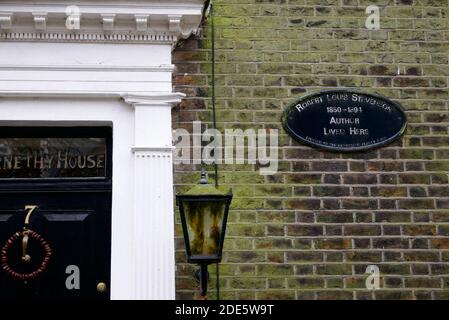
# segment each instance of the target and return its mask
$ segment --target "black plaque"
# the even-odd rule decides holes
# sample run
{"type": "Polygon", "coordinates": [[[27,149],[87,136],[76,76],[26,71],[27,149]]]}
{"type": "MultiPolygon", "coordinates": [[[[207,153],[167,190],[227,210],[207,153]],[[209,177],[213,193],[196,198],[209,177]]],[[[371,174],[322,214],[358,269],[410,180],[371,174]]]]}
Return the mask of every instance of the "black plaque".
{"type": "Polygon", "coordinates": [[[52,137],[16,138],[10,137],[8,138],[0,138],[0,178],[5,179],[24,178],[28,179],[33,178],[92,178],[105,177],[106,173],[106,138],[59,138],[52,137]]]}
{"type": "Polygon", "coordinates": [[[285,129],[293,138],[308,145],[322,149],[341,152],[362,151],[385,145],[400,137],[406,128],[407,120],[404,112],[399,104],[381,96],[353,91],[341,90],[332,90],[308,95],[297,100],[286,108],[282,117],[282,122],[285,129]]]}

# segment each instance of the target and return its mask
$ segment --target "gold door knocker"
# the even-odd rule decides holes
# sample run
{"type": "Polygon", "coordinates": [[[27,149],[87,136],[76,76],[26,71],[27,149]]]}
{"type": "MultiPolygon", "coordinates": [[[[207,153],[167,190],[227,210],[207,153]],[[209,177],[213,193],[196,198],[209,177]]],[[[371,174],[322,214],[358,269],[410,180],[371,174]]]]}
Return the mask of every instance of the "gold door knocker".
{"type": "Polygon", "coordinates": [[[32,280],[36,278],[47,269],[52,253],[50,245],[47,242],[41,235],[29,228],[31,214],[39,207],[35,205],[26,205],[25,208],[26,214],[23,230],[14,233],[6,242],[1,251],[1,256],[0,260],[2,269],[9,275],[15,279],[25,281],[32,280]],[[44,257],[38,269],[28,273],[19,273],[13,270],[8,261],[8,253],[15,242],[21,240],[22,246],[22,255],[21,259],[22,263],[27,264],[31,262],[31,257],[28,253],[28,246],[30,239],[32,239],[39,243],[44,253],[44,257]]]}
{"type": "Polygon", "coordinates": [[[27,250],[29,237],[28,227],[30,219],[31,214],[38,208],[36,205],[29,205],[25,206],[25,211],[29,211],[28,212],[25,218],[24,225],[24,235],[22,241],[22,262],[27,263],[31,262],[31,256],[27,254],[27,250]]]}

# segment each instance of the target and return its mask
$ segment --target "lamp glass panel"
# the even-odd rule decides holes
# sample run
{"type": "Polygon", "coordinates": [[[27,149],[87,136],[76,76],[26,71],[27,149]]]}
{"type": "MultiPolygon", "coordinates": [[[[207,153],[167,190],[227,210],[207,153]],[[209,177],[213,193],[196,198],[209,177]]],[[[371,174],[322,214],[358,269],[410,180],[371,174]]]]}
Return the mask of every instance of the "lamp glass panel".
{"type": "Polygon", "coordinates": [[[218,254],[223,224],[225,209],[225,201],[184,201],[185,214],[188,232],[191,254],[194,255],[204,255],[209,256],[218,254]]]}

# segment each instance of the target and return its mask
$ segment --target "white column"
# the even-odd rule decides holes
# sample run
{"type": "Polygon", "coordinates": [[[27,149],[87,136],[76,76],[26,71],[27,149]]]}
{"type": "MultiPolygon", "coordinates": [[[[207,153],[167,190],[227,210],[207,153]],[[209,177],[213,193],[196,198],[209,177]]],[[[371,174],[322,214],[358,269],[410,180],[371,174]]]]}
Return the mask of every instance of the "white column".
{"type": "Polygon", "coordinates": [[[173,176],[171,114],[171,105],[181,100],[182,94],[171,94],[157,97],[139,96],[124,96],[124,100],[135,108],[135,144],[132,149],[134,153],[135,168],[134,175],[134,186],[135,190],[133,214],[133,246],[132,251],[133,267],[133,299],[139,300],[150,299],[175,299],[174,211],[173,206],[173,176]]]}

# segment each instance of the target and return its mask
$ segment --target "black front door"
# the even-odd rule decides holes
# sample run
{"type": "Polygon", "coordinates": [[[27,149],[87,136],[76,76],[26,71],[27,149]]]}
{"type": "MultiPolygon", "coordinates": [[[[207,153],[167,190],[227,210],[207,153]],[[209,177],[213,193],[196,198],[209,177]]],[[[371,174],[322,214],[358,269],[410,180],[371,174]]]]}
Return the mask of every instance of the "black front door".
{"type": "Polygon", "coordinates": [[[111,222],[111,195],[112,147],[111,128],[0,128],[0,299],[109,299],[110,278],[111,222]]]}

